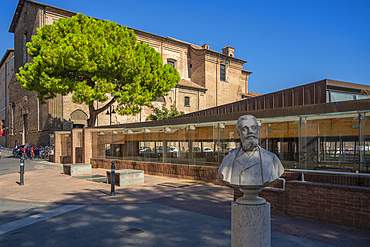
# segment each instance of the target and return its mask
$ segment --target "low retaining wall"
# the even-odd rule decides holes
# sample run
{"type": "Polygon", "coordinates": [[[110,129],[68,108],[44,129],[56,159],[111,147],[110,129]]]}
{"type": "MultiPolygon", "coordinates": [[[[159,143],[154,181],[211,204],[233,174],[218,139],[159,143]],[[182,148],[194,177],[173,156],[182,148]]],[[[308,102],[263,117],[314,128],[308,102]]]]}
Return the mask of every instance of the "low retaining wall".
{"type": "MultiPolygon", "coordinates": [[[[204,166],[183,165],[179,164],[157,163],[147,162],[133,161],[119,160],[115,160],[115,164],[116,170],[125,169],[131,169],[144,170],[144,174],[172,177],[183,179],[187,179],[198,180],[215,184],[216,185],[226,185],[226,183],[221,180],[218,174],[218,167],[204,166]]],[[[91,159],[92,164],[94,168],[100,168],[111,169],[111,160],[105,159],[91,159]]]]}
{"type": "MultiPolygon", "coordinates": [[[[319,221],[354,227],[365,229],[370,229],[370,187],[365,187],[329,184],[313,182],[287,181],[285,192],[275,188],[265,188],[259,195],[267,200],[271,205],[272,212],[319,221]]],[[[234,199],[243,195],[238,189],[234,189],[234,199]]]]}

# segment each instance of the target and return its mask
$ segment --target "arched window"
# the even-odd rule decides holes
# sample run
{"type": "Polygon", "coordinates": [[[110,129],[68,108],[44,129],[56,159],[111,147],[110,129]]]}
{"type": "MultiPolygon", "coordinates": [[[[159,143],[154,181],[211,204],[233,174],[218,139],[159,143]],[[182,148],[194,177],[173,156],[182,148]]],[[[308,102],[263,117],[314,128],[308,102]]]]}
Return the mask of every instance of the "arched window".
{"type": "Polygon", "coordinates": [[[171,66],[175,69],[176,67],[176,60],[174,59],[169,58],[168,60],[167,58],[167,64],[171,66]]]}

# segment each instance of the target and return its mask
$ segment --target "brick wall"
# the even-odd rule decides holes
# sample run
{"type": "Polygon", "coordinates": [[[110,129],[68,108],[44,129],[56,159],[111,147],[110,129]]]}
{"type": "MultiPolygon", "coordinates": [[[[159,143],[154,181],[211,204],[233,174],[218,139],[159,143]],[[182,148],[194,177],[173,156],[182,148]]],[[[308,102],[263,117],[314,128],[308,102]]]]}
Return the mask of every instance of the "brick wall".
{"type": "MultiPolygon", "coordinates": [[[[286,187],[285,191],[275,188],[265,188],[259,195],[267,200],[271,205],[271,211],[277,213],[319,221],[354,227],[365,229],[370,229],[370,187],[312,182],[304,182],[292,180],[286,182],[286,187]]],[[[243,195],[238,189],[234,189],[234,200],[243,195]]],[[[320,175],[316,175],[318,178],[320,175]]]]}
{"type": "MultiPolygon", "coordinates": [[[[10,124],[10,145],[14,145],[14,141],[18,139],[18,144],[25,144],[32,140],[26,136],[25,143],[22,142],[23,124],[24,115],[27,115],[27,131],[33,131],[38,129],[38,120],[35,121],[35,116],[37,119],[37,106],[35,102],[37,94],[34,92],[30,92],[22,89],[20,83],[17,82],[15,74],[14,74],[9,85],[9,109],[12,109],[11,104],[15,103],[15,125],[10,124]]],[[[42,9],[38,6],[25,2],[25,6],[20,16],[19,23],[14,34],[14,45],[15,49],[14,56],[15,73],[19,73],[19,67],[23,66],[24,47],[24,34],[27,38],[26,41],[31,42],[31,36],[36,34],[37,25],[40,21],[42,9]]],[[[9,111],[10,123],[12,123],[12,117],[13,119],[12,111],[9,111]]],[[[27,61],[32,60],[28,55],[27,61]]]]}
{"type": "MultiPolygon", "coordinates": [[[[115,166],[117,170],[122,169],[131,169],[144,170],[145,174],[165,176],[183,179],[187,179],[198,180],[215,184],[216,185],[226,185],[226,183],[221,180],[218,174],[218,167],[195,166],[187,165],[173,164],[163,163],[141,162],[137,161],[115,160],[115,166]]],[[[112,160],[104,159],[91,159],[92,164],[94,168],[101,168],[110,169],[112,160]]]]}
{"type": "Polygon", "coordinates": [[[82,160],[83,152],[82,143],[83,135],[82,137],[83,131],[83,129],[72,129],[71,132],[71,139],[72,137],[71,146],[71,163],[82,163],[83,159],[82,160]]]}
{"type": "MultiPolygon", "coordinates": [[[[168,37],[162,37],[138,30],[134,30],[139,40],[147,43],[161,54],[165,64],[168,59],[175,62],[175,66],[183,79],[189,79],[196,84],[207,87],[208,91],[199,93],[191,88],[178,90],[177,103],[179,110],[187,113],[227,103],[233,101],[240,100],[246,84],[247,77],[242,76],[243,61],[228,57],[207,49],[168,37]],[[228,83],[224,83],[220,88],[219,73],[219,59],[228,60],[228,83]],[[184,107],[184,96],[190,96],[190,107],[184,107]]],[[[71,95],[63,96],[58,95],[55,99],[48,100],[46,105],[42,107],[42,114],[38,113],[39,108],[37,93],[24,90],[14,75],[9,86],[9,109],[11,109],[11,103],[15,103],[15,124],[9,126],[11,135],[9,144],[16,140],[22,145],[23,125],[23,116],[27,114],[28,127],[25,134],[25,143],[35,144],[28,132],[47,131],[50,135],[55,130],[70,130],[73,123],[71,115],[77,108],[88,114],[88,109],[86,105],[73,103],[71,95]],[[25,96],[28,104],[23,104],[25,96]]],[[[25,1],[14,31],[14,44],[15,50],[14,54],[15,72],[19,72],[19,67],[23,66],[24,47],[23,36],[27,33],[27,42],[31,41],[32,36],[37,34],[37,29],[46,24],[50,24],[62,17],[71,17],[75,13],[32,2],[25,1]]],[[[112,124],[119,124],[144,121],[151,112],[150,108],[144,107],[142,113],[134,116],[121,116],[117,114],[112,114],[112,124]]],[[[104,113],[98,115],[97,126],[110,125],[110,116],[104,113]]],[[[36,144],[49,145],[47,137],[47,142],[41,141],[36,144]]],[[[11,111],[9,112],[9,121],[12,117],[11,111]]],[[[27,61],[31,61],[29,55],[27,61]]]]}

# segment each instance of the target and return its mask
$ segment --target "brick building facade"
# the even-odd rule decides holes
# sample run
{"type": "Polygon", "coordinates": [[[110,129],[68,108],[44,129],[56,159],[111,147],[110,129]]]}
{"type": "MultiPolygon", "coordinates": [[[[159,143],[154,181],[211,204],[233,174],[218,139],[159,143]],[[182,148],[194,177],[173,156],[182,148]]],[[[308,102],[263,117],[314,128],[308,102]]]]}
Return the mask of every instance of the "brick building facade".
{"type": "MultiPolygon", "coordinates": [[[[234,48],[228,46],[224,48],[222,53],[211,50],[208,44],[199,46],[168,37],[164,37],[138,30],[133,29],[139,41],[144,41],[162,55],[163,62],[171,65],[179,71],[181,78],[180,83],[171,90],[164,101],[168,106],[171,102],[170,97],[180,112],[188,113],[240,100],[248,94],[248,79],[251,72],[242,69],[246,61],[234,57],[234,48]]],[[[56,130],[69,130],[75,127],[87,126],[88,114],[88,105],[74,104],[70,95],[57,97],[42,105],[38,102],[37,93],[24,90],[14,75],[9,86],[9,120],[9,146],[13,146],[16,140],[19,144],[44,145],[49,145],[49,135],[56,130]]],[[[31,42],[32,36],[37,34],[37,28],[50,24],[62,17],[70,18],[77,13],[29,0],[19,0],[9,31],[14,34],[15,57],[14,62],[16,74],[26,62],[30,62],[31,58],[27,54],[26,43],[31,42]]],[[[98,115],[97,126],[145,121],[152,110],[144,107],[141,113],[134,116],[121,116],[117,114],[108,114],[102,113],[98,115]]],[[[164,103],[159,101],[154,103],[157,107],[164,103]]],[[[102,107],[96,104],[95,108],[102,107]]]]}
{"type": "Polygon", "coordinates": [[[14,73],[14,49],[8,49],[5,53],[3,57],[0,62],[0,119],[0,145],[7,146],[7,139],[9,122],[8,121],[9,104],[8,93],[8,89],[9,83],[14,73]]]}

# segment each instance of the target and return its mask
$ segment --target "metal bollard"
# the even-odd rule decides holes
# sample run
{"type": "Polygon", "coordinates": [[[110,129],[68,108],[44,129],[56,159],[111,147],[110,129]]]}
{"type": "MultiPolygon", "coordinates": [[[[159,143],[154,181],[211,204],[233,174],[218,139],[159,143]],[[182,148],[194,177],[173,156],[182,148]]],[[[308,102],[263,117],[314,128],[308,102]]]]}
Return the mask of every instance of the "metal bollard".
{"type": "Polygon", "coordinates": [[[24,158],[22,157],[20,161],[20,185],[24,185],[24,158]]]}
{"type": "Polygon", "coordinates": [[[115,196],[115,163],[116,162],[112,161],[111,170],[111,194],[109,195],[114,196],[115,196]]]}

